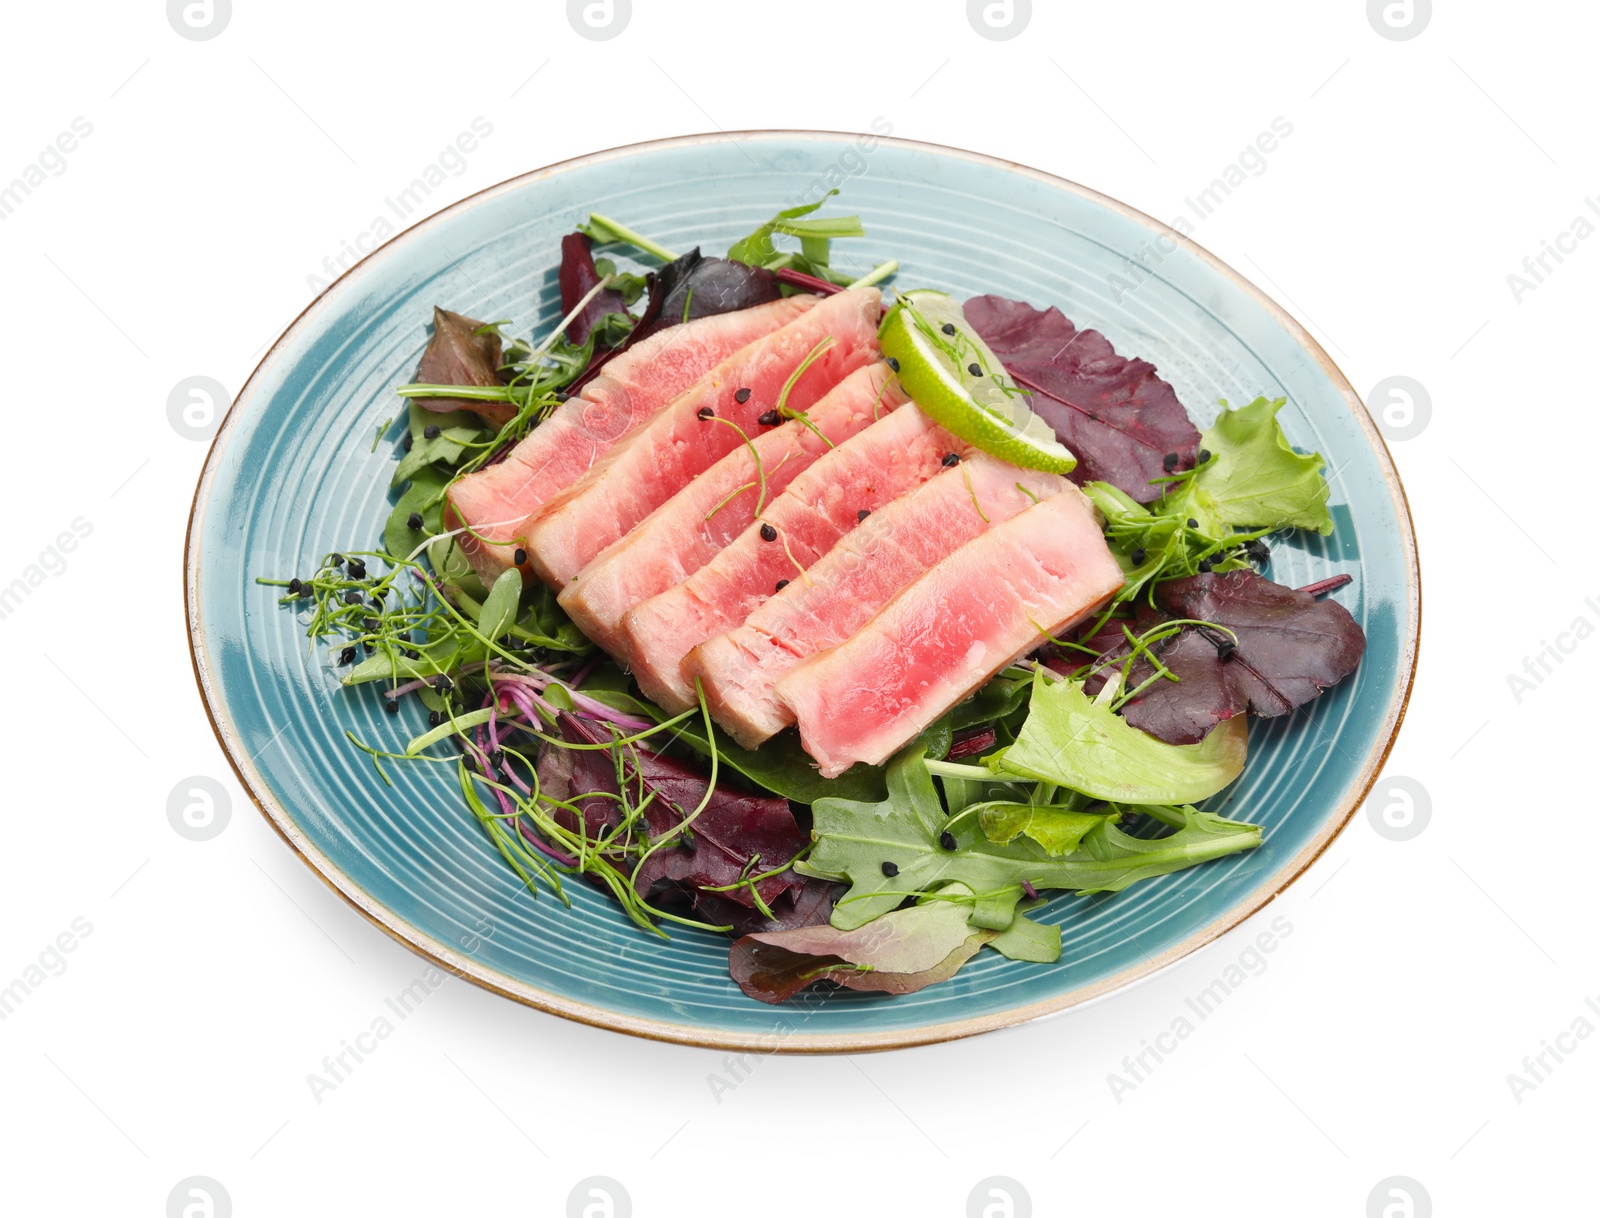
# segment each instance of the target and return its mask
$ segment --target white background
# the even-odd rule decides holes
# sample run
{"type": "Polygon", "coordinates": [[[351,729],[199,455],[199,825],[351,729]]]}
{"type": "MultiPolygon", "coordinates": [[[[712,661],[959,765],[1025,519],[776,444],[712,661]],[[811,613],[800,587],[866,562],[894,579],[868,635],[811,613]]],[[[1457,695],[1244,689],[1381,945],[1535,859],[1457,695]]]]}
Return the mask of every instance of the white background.
{"type": "Polygon", "coordinates": [[[1518,701],[1506,677],[1579,616],[1600,623],[1594,549],[1594,309],[1600,241],[1584,242],[1518,302],[1506,276],[1572,224],[1600,183],[1594,133],[1592,5],[1448,3],[1412,41],[1380,38],[1358,0],[1040,4],[1011,41],[979,38],[959,0],[635,3],[630,25],[611,42],[581,39],[558,2],[358,4],[236,0],[228,28],[209,42],[179,38],[158,0],[7,7],[0,92],[0,184],[82,116],[94,130],[0,225],[9,523],[0,535],[0,585],[20,576],[76,517],[94,531],[0,626],[8,667],[0,984],[20,974],[78,917],[93,930],[0,1026],[0,1209],[15,1214],[162,1215],[175,1182],[198,1173],[222,1182],[238,1215],[560,1214],[580,1177],[613,1177],[639,1214],[963,1214],[978,1179],[1004,1174],[1031,1194],[1034,1214],[1365,1215],[1374,1184],[1396,1173],[1420,1181],[1438,1215],[1590,1213],[1600,1037],[1585,1041],[1518,1103],[1506,1079],[1600,997],[1593,936],[1594,695],[1599,644],[1583,641],[1518,701]],[[961,1043],[857,1058],[767,1059],[718,1103],[708,1082],[723,1058],[561,1022],[452,979],[321,1104],[305,1079],[425,967],[347,908],[286,850],[240,793],[206,723],[187,662],[180,584],[182,532],[205,448],[168,426],[166,395],[185,376],[211,375],[233,392],[311,293],[307,279],[478,115],[495,128],[430,207],[549,162],[617,144],[720,127],[866,128],[882,115],[899,135],[978,149],[1068,176],[1169,220],[1280,115],[1294,132],[1194,236],[1285,304],[1327,347],[1361,392],[1397,373],[1426,385],[1433,416],[1420,436],[1392,445],[1416,515],[1427,598],[1421,673],[1388,773],[1415,777],[1431,796],[1432,821],[1410,842],[1387,841],[1360,815],[1307,876],[1249,925],[1155,979],[1082,1011],[961,1043]],[[1225,970],[1275,916],[1293,925],[1266,965],[1119,1104],[1106,1079],[1225,970]],[[167,794],[189,775],[214,775],[232,793],[233,819],[214,841],[186,841],[167,825],[167,794]]]}

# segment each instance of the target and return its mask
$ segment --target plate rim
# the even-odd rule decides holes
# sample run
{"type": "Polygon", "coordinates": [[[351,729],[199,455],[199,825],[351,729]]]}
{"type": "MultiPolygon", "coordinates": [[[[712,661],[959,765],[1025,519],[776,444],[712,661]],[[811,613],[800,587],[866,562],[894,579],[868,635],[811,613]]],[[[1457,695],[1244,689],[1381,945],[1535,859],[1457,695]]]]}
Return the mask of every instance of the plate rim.
{"type": "MultiPolygon", "coordinates": [[[[944,1042],[1021,1024],[1095,1001],[1153,976],[1218,939],[1273,902],[1319,858],[1347,826],[1382,771],[1404,721],[1416,677],[1421,621],[1421,574],[1414,525],[1407,496],[1387,444],[1347,377],[1314,337],[1268,294],[1203,246],[1146,213],[1092,188],[1016,161],[945,144],[866,132],[771,128],[696,133],[624,144],[554,162],[480,189],[410,225],[353,264],[319,292],[275,338],[242,385],[211,440],[190,507],[184,540],[184,600],[191,665],[212,732],[245,792],[289,848],[344,901],[383,932],[444,971],[527,1006],[594,1027],[691,1047],[799,1054],[875,1051],[944,1042]],[[206,505],[225,445],[258,379],[324,297],[420,230],[496,195],[542,178],[652,150],[774,139],[840,140],[864,137],[911,151],[922,151],[1023,175],[1097,203],[1183,246],[1253,299],[1309,353],[1342,396],[1373,451],[1395,507],[1406,574],[1406,624],[1399,658],[1406,671],[1386,706],[1380,730],[1346,799],[1311,840],[1233,908],[1172,947],[1099,981],[1039,1001],[979,1016],[885,1031],[809,1034],[720,1030],[626,1014],[543,990],[486,966],[420,930],[373,897],[305,836],[271,791],[242,748],[212,669],[201,628],[199,543],[206,505]]],[[[779,1005],[773,1008],[775,1026],[788,1023],[779,1005]]]]}

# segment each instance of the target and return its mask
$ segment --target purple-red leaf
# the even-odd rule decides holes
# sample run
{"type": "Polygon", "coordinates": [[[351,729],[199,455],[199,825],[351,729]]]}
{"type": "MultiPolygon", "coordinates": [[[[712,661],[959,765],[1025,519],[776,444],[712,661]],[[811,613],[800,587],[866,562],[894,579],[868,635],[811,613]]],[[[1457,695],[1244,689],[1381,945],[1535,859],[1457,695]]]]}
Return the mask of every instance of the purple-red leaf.
{"type": "MultiPolygon", "coordinates": [[[[803,878],[784,868],[808,842],[785,799],[744,794],[719,783],[680,843],[656,849],[638,870],[634,884],[641,895],[653,901],[672,899],[698,902],[701,897],[713,897],[759,912],[749,884],[739,885],[741,878],[776,871],[753,887],[783,925],[802,925],[815,915],[810,905],[799,906],[803,878]],[[775,902],[788,893],[795,894],[783,910],[775,902]],[[703,889],[738,885],[723,893],[705,893],[703,889]]],[[[611,749],[567,749],[546,745],[539,760],[540,789],[550,797],[571,803],[582,813],[587,836],[597,839],[622,822],[617,762],[611,749]]],[[[651,841],[675,831],[706,797],[710,777],[694,765],[635,746],[625,749],[623,766],[628,803],[645,807],[643,819],[651,841]]],[[[558,716],[557,728],[563,738],[574,744],[609,744],[612,734],[598,723],[565,713],[558,716]]],[[[568,829],[577,832],[577,816],[559,808],[554,817],[568,829]]],[[[631,860],[619,860],[619,865],[632,868],[631,860]]]]}
{"type": "Polygon", "coordinates": [[[1055,307],[1042,311],[1002,297],[987,295],[969,299],[964,306],[965,319],[1001,360],[1018,385],[1030,392],[1028,406],[1054,429],[1059,440],[1079,459],[1070,477],[1080,485],[1093,479],[1109,482],[1144,504],[1159,498],[1163,487],[1152,480],[1193,466],[1200,436],[1173,390],[1147,361],[1118,356],[1109,341],[1095,330],[1080,330],[1055,307]],[[1165,457],[1176,453],[1176,465],[1166,469],[1165,457]]]}
{"type": "MultiPolygon", "coordinates": [[[[434,332],[418,366],[414,380],[418,383],[487,387],[501,385],[498,373],[502,353],[501,340],[496,332],[476,333],[484,323],[435,306],[434,311],[434,332]]],[[[515,414],[515,408],[507,401],[479,401],[441,397],[412,399],[429,411],[446,413],[457,410],[471,411],[496,426],[501,426],[515,414]]]]}
{"type": "MultiPolygon", "coordinates": [[[[562,257],[558,276],[563,316],[572,310],[584,296],[600,283],[601,278],[595,267],[589,238],[580,231],[563,236],[561,244],[562,257]]],[[[608,289],[597,294],[566,327],[566,337],[571,343],[582,346],[591,330],[607,313],[627,313],[625,301],[620,293],[608,289]]]]}
{"type": "MultiPolygon", "coordinates": [[[[1153,592],[1160,612],[1143,605],[1130,627],[1136,635],[1168,619],[1195,619],[1228,628],[1232,633],[1191,626],[1153,648],[1159,659],[1179,680],[1160,679],[1125,705],[1122,713],[1131,724],[1170,744],[1192,744],[1202,739],[1218,723],[1247,710],[1261,717],[1278,717],[1313,699],[1357,668],[1366,642],[1358,624],[1341,604],[1273,583],[1250,569],[1206,574],[1159,583],[1153,592]]],[[[1125,657],[1129,650],[1118,624],[1086,642],[1113,658],[1125,657]]],[[[1128,688],[1137,688],[1154,670],[1142,658],[1129,671],[1128,688]]],[[[1095,693],[1107,677],[1101,672],[1089,680],[1087,692],[1095,693]]]]}

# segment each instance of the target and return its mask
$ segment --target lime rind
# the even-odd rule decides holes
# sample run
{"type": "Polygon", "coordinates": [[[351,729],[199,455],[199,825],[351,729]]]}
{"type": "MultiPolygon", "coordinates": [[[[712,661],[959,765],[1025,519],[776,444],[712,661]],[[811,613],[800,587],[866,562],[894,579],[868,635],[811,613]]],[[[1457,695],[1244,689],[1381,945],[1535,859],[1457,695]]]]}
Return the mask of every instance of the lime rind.
{"type": "Polygon", "coordinates": [[[898,362],[901,385],[923,412],[949,431],[986,452],[1019,466],[1064,474],[1076,467],[1076,459],[1056,438],[1052,428],[1028,408],[1026,393],[1015,385],[998,358],[966,323],[957,302],[945,293],[923,290],[902,294],[879,328],[882,352],[898,362]]]}

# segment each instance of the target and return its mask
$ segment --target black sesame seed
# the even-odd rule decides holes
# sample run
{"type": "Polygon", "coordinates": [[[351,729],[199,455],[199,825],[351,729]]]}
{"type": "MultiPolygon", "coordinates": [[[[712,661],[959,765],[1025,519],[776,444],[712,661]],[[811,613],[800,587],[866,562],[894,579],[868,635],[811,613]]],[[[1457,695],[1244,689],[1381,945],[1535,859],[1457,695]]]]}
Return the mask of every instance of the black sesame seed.
{"type": "Polygon", "coordinates": [[[413,512],[410,513],[407,519],[407,525],[410,530],[414,531],[418,531],[422,529],[424,522],[423,518],[420,512],[413,512]]]}
{"type": "Polygon", "coordinates": [[[381,626],[381,622],[378,618],[372,617],[366,617],[363,624],[366,630],[370,632],[375,632],[379,630],[381,626]]]}
{"type": "Polygon", "coordinates": [[[715,412],[710,406],[703,406],[697,412],[697,418],[703,421],[708,421],[715,416],[715,412]]]}
{"type": "Polygon", "coordinates": [[[760,535],[763,541],[768,542],[776,541],[778,535],[776,528],[769,523],[764,522],[760,528],[760,535]]]}
{"type": "Polygon", "coordinates": [[[961,459],[960,454],[953,452],[945,454],[941,461],[941,465],[946,468],[952,467],[960,463],[961,459]]]}
{"type": "Polygon", "coordinates": [[[421,658],[419,651],[409,648],[403,649],[403,654],[407,659],[415,661],[421,658]]]}
{"type": "Polygon", "coordinates": [[[791,582],[786,579],[778,580],[775,586],[775,592],[780,592],[791,582]]]}
{"type": "Polygon", "coordinates": [[[1236,649],[1236,644],[1230,639],[1225,639],[1216,645],[1217,652],[1219,659],[1225,661],[1230,658],[1236,649]]]}
{"type": "Polygon", "coordinates": [[[941,848],[947,851],[953,851],[958,847],[954,834],[947,830],[940,834],[939,841],[941,848]]]}
{"type": "Polygon", "coordinates": [[[1209,573],[1212,569],[1215,559],[1213,556],[1208,556],[1199,560],[1197,564],[1198,571],[1202,573],[1209,573]]]}
{"type": "Polygon", "coordinates": [[[1136,567],[1143,565],[1147,557],[1147,551],[1141,547],[1137,547],[1130,553],[1130,559],[1136,567]]]}
{"type": "Polygon", "coordinates": [[[339,665],[349,665],[354,663],[356,658],[356,648],[353,646],[347,646],[340,652],[339,665]]]}
{"type": "Polygon", "coordinates": [[[343,598],[346,604],[353,605],[358,605],[362,603],[362,596],[360,592],[354,589],[350,589],[345,592],[343,598]]]}
{"type": "Polygon", "coordinates": [[[557,402],[566,402],[573,395],[563,390],[557,390],[553,396],[557,402]]]}
{"type": "Polygon", "coordinates": [[[331,556],[329,561],[331,566],[336,567],[341,567],[345,560],[342,555],[336,553],[331,556]]]}
{"type": "Polygon", "coordinates": [[[414,442],[412,434],[408,431],[403,437],[402,444],[403,450],[407,452],[411,451],[414,442]]]}
{"type": "Polygon", "coordinates": [[[734,396],[737,403],[742,404],[746,403],[752,395],[752,389],[745,387],[737,390],[734,396]]]}
{"type": "Polygon", "coordinates": [[[976,362],[972,362],[967,367],[967,372],[974,377],[978,377],[982,375],[982,369],[980,364],[976,362]]]}
{"type": "Polygon", "coordinates": [[[430,726],[438,726],[443,720],[443,716],[440,712],[434,711],[430,711],[427,717],[427,720],[430,726]]]}
{"type": "Polygon", "coordinates": [[[440,673],[433,677],[430,683],[437,690],[441,692],[447,692],[454,688],[454,683],[451,677],[447,674],[440,673]]]}
{"type": "Polygon", "coordinates": [[[1188,529],[1198,529],[1199,525],[1197,519],[1191,517],[1186,521],[1188,529]]]}
{"type": "Polygon", "coordinates": [[[1253,539],[1245,544],[1245,549],[1248,555],[1253,561],[1264,564],[1269,561],[1271,553],[1270,548],[1267,544],[1259,539],[1253,539]]]}
{"type": "Polygon", "coordinates": [[[513,555],[514,565],[519,567],[526,563],[527,559],[527,554],[524,548],[519,547],[515,550],[513,555]]]}
{"type": "Polygon", "coordinates": [[[941,326],[941,330],[945,335],[950,336],[955,334],[956,328],[953,323],[948,322],[941,326]]]}
{"type": "Polygon", "coordinates": [[[1197,464],[1205,464],[1211,459],[1212,453],[1208,450],[1201,448],[1197,454],[1197,464]]]}
{"type": "Polygon", "coordinates": [[[301,580],[297,578],[292,578],[289,582],[287,589],[290,595],[298,597],[302,594],[303,585],[301,580]]]}
{"type": "Polygon", "coordinates": [[[896,358],[891,356],[886,358],[886,362],[893,372],[899,373],[900,367],[899,361],[896,358]]]}
{"type": "Polygon", "coordinates": [[[504,759],[504,755],[502,750],[497,749],[490,753],[488,759],[490,763],[494,768],[498,769],[503,767],[504,759]]]}
{"type": "Polygon", "coordinates": [[[1170,452],[1164,455],[1162,463],[1164,471],[1171,472],[1176,469],[1180,459],[1178,452],[1170,452]]]}
{"type": "Polygon", "coordinates": [[[356,580],[364,580],[367,576],[367,570],[364,563],[360,560],[356,559],[350,559],[346,567],[346,572],[349,578],[356,580]]]}
{"type": "Polygon", "coordinates": [[[897,864],[891,861],[884,861],[881,865],[882,873],[887,877],[891,878],[898,875],[900,870],[897,864]]]}
{"type": "Polygon", "coordinates": [[[396,714],[399,710],[399,704],[398,699],[387,699],[385,705],[385,712],[391,714],[396,714]]]}
{"type": "Polygon", "coordinates": [[[385,609],[384,599],[381,593],[374,595],[371,600],[371,606],[381,612],[385,609]]]}
{"type": "Polygon", "coordinates": [[[441,429],[439,425],[435,424],[428,424],[424,429],[424,439],[431,440],[438,438],[441,433],[441,429]]]}
{"type": "Polygon", "coordinates": [[[857,513],[857,519],[858,523],[863,522],[871,515],[871,511],[868,509],[859,509],[857,513]]]}
{"type": "Polygon", "coordinates": [[[781,421],[781,417],[779,413],[776,409],[769,409],[761,414],[758,419],[759,424],[766,427],[776,426],[781,421]]]}

